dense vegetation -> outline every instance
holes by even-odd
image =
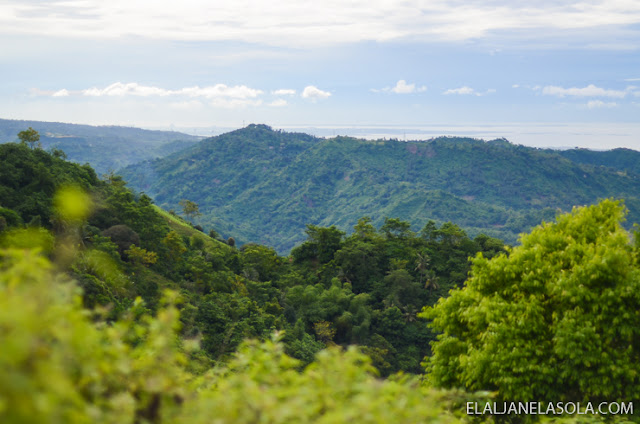
[[[289,258],[280,257],[271,247],[248,243],[239,249],[199,231],[177,217],[159,210],[146,195],[134,196],[120,177],[112,175],[100,181],[91,168],[70,163],[44,151],[17,144],[0,145],[0,185],[5,226],[16,228],[26,223],[33,229],[43,226],[59,237],[66,236],[67,228],[56,213],[55,193],[66,186],[91,192],[92,212],[78,231],[84,249],[66,266],[70,274],[84,290],[84,302],[87,307],[111,305],[110,319],[115,319],[140,296],[151,313],[157,309],[163,289],[172,289],[182,293],[182,334],[187,337],[201,337],[203,350],[214,360],[224,359],[247,337],[267,338],[274,330],[285,330],[284,342],[288,353],[306,363],[311,362],[315,353],[327,346],[358,344],[364,347],[383,376],[399,370],[415,373],[421,372],[420,362],[429,349],[432,333],[416,316],[422,307],[433,304],[450,289],[461,286],[469,269],[467,258],[481,251],[488,258],[503,250],[503,242],[481,235],[472,240],[456,225],[447,222],[440,227],[431,221],[417,234],[411,231],[409,223],[390,217],[377,230],[368,218],[361,218],[349,237],[335,227],[308,226],[306,241],[293,250]]]
[[[0,119],[0,143],[13,142],[17,141],[19,132],[31,127],[39,133],[42,146],[45,150],[55,149],[63,151],[69,160],[82,164],[89,163],[99,173],[105,173],[111,170],[115,171],[125,166],[145,160],[164,156],[188,147],[201,138],[181,133],[166,131],[152,131],[135,128],[112,126],[94,126],[47,122],[10,120]]]
[[[597,402],[634,400],[640,392],[640,272],[638,261],[638,238],[635,247],[629,243],[629,234],[620,226],[625,212],[618,202],[606,200],[598,205],[579,209],[558,218],[556,223],[538,227],[522,238],[522,244],[505,255],[489,260],[479,255],[474,260],[472,272],[463,289],[454,290],[434,308],[428,308],[424,316],[434,320],[433,327],[442,332],[427,363],[430,381],[445,387],[463,387],[469,390],[496,390],[502,399],[528,401],[569,402],[577,399]]]
[[[619,148],[607,151],[594,151],[582,148],[558,151],[560,155],[574,162],[578,163],[611,168],[622,173],[630,173],[640,175],[640,152],[631,149]]]
[[[413,231],[419,231],[430,219],[440,224],[451,220],[473,235],[483,233],[515,244],[518,234],[545,220],[554,219],[557,209],[568,210],[575,205],[589,204],[606,197],[624,197],[635,222],[640,215],[640,177],[632,166],[626,173],[616,169],[572,161],[555,152],[512,145],[505,140],[484,141],[464,138],[444,138],[415,142],[392,140],[369,141],[340,137],[324,140],[303,134],[274,131],[263,125],[251,125],[243,129],[205,140],[190,148],[158,160],[137,164],[122,172],[135,189],[146,192],[163,208],[178,210],[182,198],[198,203],[203,215],[196,222],[234,237],[241,243],[250,241],[274,246],[278,252],[285,253],[304,240],[306,224],[337,227],[348,232],[362,216],[369,216],[376,227],[383,225],[385,217],[396,217],[411,222]],[[630,155],[636,164],[640,164],[640,155]]]
[[[349,236],[335,227],[306,226],[306,240],[282,258],[272,248],[250,243],[236,249],[232,240],[221,241],[214,230],[208,235],[173,214],[162,211],[145,195],[133,195],[121,177],[110,175],[100,180],[89,166],[76,165],[32,145],[0,144],[0,372],[0,422],[272,423],[299,422],[466,422],[464,402],[472,400],[513,400],[630,401],[638,394],[639,249],[622,227],[623,206],[611,200],[558,217],[558,223],[539,226],[515,248],[505,247],[501,241],[481,234],[472,239],[456,224],[427,222],[418,234],[402,219],[386,217],[378,228],[368,217],[360,218]],[[426,365],[425,381],[410,374],[422,374]],[[466,258],[475,256],[472,269]],[[443,391],[434,387],[469,391]]]

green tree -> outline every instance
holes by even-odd
[[[521,239],[521,245],[488,261],[480,254],[473,260],[472,275],[463,289],[453,290],[448,298],[440,300],[434,308],[426,310],[423,316],[433,320],[432,327],[442,333],[433,345],[433,356],[425,362],[429,380],[438,386],[463,388],[470,391],[483,390],[497,391],[501,399],[529,401],[564,401],[634,399],[640,391],[640,326],[640,271],[627,233],[620,224],[624,216],[624,208],[619,202],[606,200],[597,205],[574,209],[572,213],[559,216],[556,223],[543,224]]]
[[[186,199],[182,199],[179,203],[183,208],[183,212],[189,220],[191,220],[202,215],[199,210],[199,205],[192,201]]]
[[[165,237],[162,241],[163,245],[168,249],[167,258],[174,263],[180,262],[182,256],[187,250],[187,249],[182,239],[178,233],[172,230]]]
[[[427,272],[429,265],[430,261],[430,257],[425,253],[416,253],[415,270],[419,272],[420,276],[420,284],[422,284],[422,280]]]
[[[21,144],[28,145],[33,149],[37,148],[35,147],[41,148],[40,137],[39,133],[31,127],[26,130],[22,131],[17,134]]]

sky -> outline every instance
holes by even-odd
[[[277,128],[306,128],[321,135],[349,135],[415,138],[442,135],[467,135],[486,138],[504,137],[515,143],[544,147],[640,148],[640,0],[531,1],[527,0],[341,0],[308,1],[128,0],[0,0],[0,118],[177,129],[189,132],[212,133],[253,123],[264,123]]]

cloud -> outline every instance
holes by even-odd
[[[172,91],[156,87],[140,85],[136,83],[126,83],[116,82],[104,88],[100,88],[94,87],[87,89],[81,91],[82,95],[95,97],[110,96],[140,96],[144,97],[151,96],[167,96],[171,94]]]
[[[617,103],[613,102],[604,102],[600,100],[591,100],[586,104],[587,108],[591,109],[602,108],[609,108],[618,107]]]
[[[472,88],[465,86],[462,87],[454,89],[449,89],[442,93],[445,95],[456,94],[461,95],[465,95],[474,94],[475,90]]]
[[[70,95],[68,90],[64,89],[62,89],[55,92],[50,96],[55,97],[66,97]]]
[[[627,95],[627,91],[606,89],[598,87],[592,84],[582,88],[573,87],[571,88],[565,88],[557,86],[545,86],[541,92],[545,95],[551,95],[559,97],[571,96],[578,97],[600,97],[623,98]]]
[[[423,92],[427,90],[427,87],[423,85],[417,88],[415,83],[408,84],[405,80],[401,79],[396,84],[394,87],[387,87],[380,89],[371,89],[370,91],[378,93],[381,92],[390,92],[398,94],[409,94],[417,92]]]
[[[594,40],[602,42],[599,38],[613,27],[633,26],[640,22],[640,3],[632,0],[548,1],[535,2],[423,0],[389,0],[372,3],[368,0],[301,2],[297,0],[271,0],[268,7],[256,7],[255,1],[212,2],[204,0],[187,0],[180,2],[161,0],[152,3],[147,0],[124,0],[42,1],[6,0],[0,2],[0,31],[4,34],[18,34],[99,39],[127,37],[140,37],[157,40],[234,41],[292,46],[324,45],[370,41],[382,42],[402,39],[421,40],[471,40],[494,35],[498,32],[519,31],[524,39],[533,34],[574,31],[585,33]]]
[[[283,107],[287,105],[288,104],[286,100],[282,99],[277,99],[268,104],[270,105],[268,106],[275,107]]]
[[[147,97],[156,96],[160,97],[175,96],[180,96],[193,98],[197,98],[201,97],[207,99],[223,98],[240,99],[253,99],[263,94],[262,90],[251,88],[244,85],[228,86],[224,84],[218,84],[211,86],[201,87],[197,86],[187,87],[175,90],[168,89],[152,86],[147,86],[136,83],[125,83],[117,82],[103,88],[93,87],[77,91],[71,91],[64,89],[53,92],[48,91],[32,90],[36,95],[42,95],[56,97],[81,96],[96,97],[123,97],[128,96]]]
[[[250,88],[244,85],[236,86],[228,86],[224,84],[217,84],[213,86],[201,87],[197,86],[185,88],[172,92],[172,94],[183,94],[192,97],[201,97],[210,98],[227,97],[240,99],[255,98],[264,93],[262,90]]]
[[[294,89],[279,89],[271,92],[271,94],[278,95],[294,95],[296,94],[296,90]]]
[[[396,86],[391,89],[392,92],[399,94],[408,94],[416,92],[422,92],[426,90],[426,86],[422,86],[416,89],[415,83],[407,84],[405,80],[399,80],[396,85]]]
[[[514,88],[518,88],[521,86],[518,84],[514,84],[513,83],[512,88],[516,89]]]
[[[484,92],[479,92],[472,88],[467,86],[463,86],[458,88],[452,89],[448,89],[442,93],[445,95],[449,95],[453,94],[458,95],[469,95],[482,96],[495,93],[497,91],[494,89],[489,89]]]
[[[321,90],[314,86],[310,85],[305,87],[301,95],[303,98],[307,98],[313,100],[321,99],[325,99],[331,96],[331,92]]]

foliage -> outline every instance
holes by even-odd
[[[464,388],[468,390],[496,390],[502,399],[532,401],[630,400],[640,392],[640,374],[637,366],[640,361],[640,329],[636,324],[640,318],[640,271],[628,234],[621,226],[623,207],[619,202],[606,200],[597,205],[573,209],[573,213],[559,216],[556,223],[539,226],[521,239],[522,245],[488,260],[480,254],[474,259],[472,273],[464,288],[453,291],[433,308],[428,308],[424,316],[433,320],[432,327],[443,333],[433,345],[433,356],[426,360],[430,381],[439,386]]]
[[[28,129],[20,132],[17,135],[21,143],[25,145],[29,145],[33,149],[37,147],[41,148],[41,144],[39,143],[40,137],[39,133],[35,130],[30,127]]]
[[[430,354],[435,335],[417,312],[452,293],[431,310],[436,328],[446,333],[433,345],[429,379],[437,385],[495,390],[499,399],[623,399],[637,392],[637,362],[638,238],[633,246],[620,225],[621,207],[612,201],[565,216],[523,238],[523,245],[510,250],[499,240],[481,234],[472,239],[456,223],[428,221],[418,233],[402,218],[384,217],[376,226],[370,217],[360,218],[349,236],[335,226],[307,225],[307,239],[286,258],[271,248],[249,242],[238,249],[207,236],[183,219],[157,208],[148,196],[131,192],[121,177],[110,173],[100,182],[91,168],[67,163],[54,154],[16,144],[0,146],[0,190],[9,195],[0,212],[6,226],[0,235],[0,348],[0,422],[138,422],[323,422],[458,422],[466,400],[487,399],[481,394],[441,392],[423,387],[413,376],[394,372],[421,373],[420,361]],[[476,255],[472,277],[461,291],[469,272],[468,258]],[[24,214],[35,204],[43,214]],[[283,330],[284,336],[268,341],[274,332]]]
[[[23,131],[27,126],[39,132],[41,147],[52,152],[54,156],[65,158],[80,164],[88,163],[101,174],[127,166],[144,160],[157,158],[184,149],[202,138],[178,132],[162,131],[155,131],[117,126],[98,126],[80,125],[52,122],[25,121],[0,119],[0,143],[14,142],[19,132]]]
[[[197,203],[191,201],[186,199],[182,199],[179,203],[182,208],[184,214],[187,218],[191,220],[197,217],[202,215],[199,210],[199,207]]]
[[[138,234],[128,226],[123,224],[119,224],[113,226],[102,232],[102,235],[111,239],[112,242],[116,244],[121,254],[124,254],[133,245],[140,244],[140,238]]]
[[[83,302],[86,307],[109,306],[108,320],[117,320],[138,297],[142,298],[151,312],[158,310],[163,289],[177,290],[183,295],[182,335],[202,336],[204,351],[213,361],[227,358],[246,337],[266,338],[274,330],[288,330],[284,342],[288,353],[308,364],[319,349],[331,344],[346,346],[355,343],[388,352],[385,361],[376,361],[384,375],[400,370],[416,373],[420,371],[419,362],[428,352],[432,334],[414,313],[425,305],[430,305],[464,280],[468,269],[467,258],[480,250],[488,253],[502,250],[502,243],[485,236],[479,239],[486,248],[468,238],[460,228],[452,224],[430,224],[428,238],[410,231],[410,223],[390,217],[379,232],[368,217],[361,219],[350,237],[335,227],[307,226],[307,239],[287,258],[280,257],[274,249],[256,244],[246,244],[234,250],[232,237],[226,245],[196,230],[187,222],[156,207],[148,196],[131,193],[120,176],[108,174],[105,181],[87,180],[77,167],[48,153],[13,145],[0,146],[13,154],[6,159],[15,159],[17,152],[30,160],[7,162],[19,174],[40,166],[38,160],[55,164],[49,167],[52,181],[62,181],[40,197],[50,212],[41,222],[51,222],[53,234],[30,223],[30,237],[21,236],[21,218],[15,219],[13,209],[5,208],[3,215],[12,219],[0,243],[6,246],[41,246],[84,289]],[[15,210],[20,210],[43,189],[26,181],[15,184]],[[413,266],[420,256],[430,259],[420,267]]]
[[[111,326],[92,322],[79,301],[79,290],[63,276],[55,274],[47,260],[33,251],[6,250],[1,252],[0,287],[0,327],[4,329],[1,334],[0,367],[4,381],[0,388],[0,421],[14,423],[91,422],[132,422],[144,419],[152,421],[159,408],[169,411],[184,392],[185,374],[179,371],[184,362],[184,355],[178,351],[178,344],[173,333],[177,323],[177,310],[171,307],[165,309],[155,320],[140,315],[135,306],[129,313],[128,317]]]
[[[417,381],[409,378],[384,381],[378,380],[368,359],[354,348],[344,351],[333,349],[319,355],[317,361],[300,372],[296,370],[298,362],[285,354],[281,342],[244,343],[230,362],[199,378],[187,369],[187,356],[196,354],[194,345],[177,339],[178,310],[169,303],[154,318],[144,315],[141,301],[137,301],[122,319],[110,325],[93,321],[81,307],[77,288],[62,275],[56,275],[47,260],[33,251],[6,250],[1,252],[0,285],[0,321],[2,348],[0,356],[3,383],[0,387],[0,421],[15,423],[111,422],[116,423],[209,423],[213,417],[220,423],[281,422],[343,422],[348,419],[363,422],[456,422],[441,404],[446,395],[421,388]]]
[[[387,227],[391,232],[419,230],[431,219],[440,225],[448,221],[454,222],[474,237],[483,233],[515,244],[518,235],[545,220],[553,220],[558,209],[568,211],[575,205],[591,204],[604,197],[626,198],[634,222],[640,218],[640,175],[633,170],[640,169],[640,154],[619,154],[605,160],[606,152],[590,152],[596,159],[612,167],[594,166],[574,155],[513,145],[503,140],[487,142],[468,138],[443,137],[424,141],[373,140],[369,141],[345,137],[322,139],[303,134],[276,131],[264,125],[250,125],[245,128],[205,140],[189,148],[158,160],[137,164],[122,171],[135,189],[148,193],[164,209],[177,208],[180,200],[187,198],[198,204],[203,214],[198,223],[214,227],[227,238],[232,235],[239,244],[255,242],[272,246],[281,254],[286,254],[304,241],[306,224],[318,227],[335,227],[337,231],[349,231],[361,216],[369,216],[376,228],[385,225],[385,217],[410,222],[410,229]]]
[[[133,245],[131,245],[129,249],[124,252],[131,261],[138,264],[147,265],[152,265],[157,262],[158,256],[156,252],[151,252]]]

